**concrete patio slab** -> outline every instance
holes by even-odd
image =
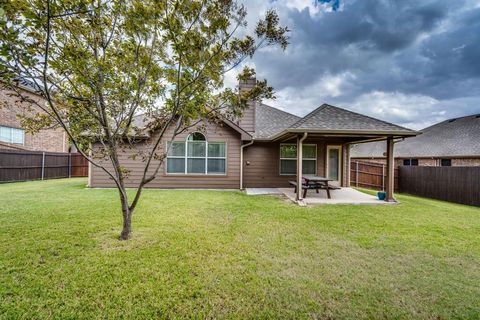
[[[247,195],[280,195],[283,193],[277,188],[246,188],[245,191]]]
[[[358,205],[362,204],[375,205],[384,205],[395,204],[395,202],[388,202],[380,200],[375,196],[364,193],[356,190],[352,188],[343,188],[339,189],[330,191],[331,195],[331,199],[327,199],[327,195],[325,190],[319,190],[318,194],[313,190],[308,190],[306,198],[302,202],[297,204],[302,206],[306,205],[327,204],[351,204]],[[278,188],[286,197],[295,202],[295,194],[293,188]]]

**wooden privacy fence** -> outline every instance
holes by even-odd
[[[401,166],[399,169],[400,192],[404,193],[453,202],[470,205],[480,206],[480,167],[433,167]]]
[[[0,182],[24,181],[31,180],[40,180],[56,178],[83,177],[88,175],[88,162],[83,156],[77,153],[73,154],[31,151],[0,150]]]
[[[350,164],[350,185],[356,187],[360,187],[377,190],[385,190],[387,181],[387,170],[385,164],[364,161],[354,160]],[[395,191],[398,191],[398,170],[399,169],[395,168],[394,173],[394,187]]]

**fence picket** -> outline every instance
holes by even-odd
[[[356,160],[351,162],[350,169],[351,167],[351,177],[355,176],[355,179],[351,181],[350,185],[352,186],[361,187],[378,190],[385,190],[385,176],[386,174],[385,165],[371,162],[361,161]],[[398,169],[394,169],[395,177],[395,190],[398,191]]]
[[[480,177],[480,167],[441,167],[401,166],[399,169],[400,192],[436,199],[470,205],[480,206],[480,185],[478,177]]]
[[[84,177],[88,175],[88,161],[80,154],[56,153],[47,152],[8,150],[0,150],[0,182],[22,181],[43,179],[74,177]]]

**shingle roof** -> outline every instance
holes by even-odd
[[[480,114],[478,114],[444,121],[424,129],[421,135],[404,140],[395,144],[394,153],[396,157],[440,157],[469,156],[480,156]],[[351,157],[382,157],[385,150],[385,141],[355,145],[351,152]]]
[[[257,139],[265,139],[270,137],[282,131],[300,119],[300,117],[294,115],[284,111],[268,106],[264,104],[259,104],[261,105],[257,105],[256,110],[255,117],[256,125],[254,136]]]
[[[318,130],[355,131],[374,131],[385,132],[392,131],[397,132],[414,133],[414,131],[400,126],[354,112],[327,104],[324,104],[313,111],[291,126],[292,129],[313,129]]]
[[[356,132],[363,131],[384,133],[387,132],[406,134],[416,134],[412,130],[393,124],[327,104],[321,106],[302,118],[292,114],[264,104],[257,104],[255,111],[255,131],[253,134],[254,139],[267,140],[273,138],[274,136],[290,130],[313,130],[336,131],[349,131]],[[148,122],[144,115],[140,115],[133,118],[133,125],[139,128],[143,128]]]

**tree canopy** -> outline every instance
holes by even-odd
[[[231,0],[3,0],[0,15],[0,72],[3,84],[15,91],[20,99],[26,100],[42,110],[43,114],[22,119],[24,127],[33,132],[55,123],[64,128],[73,144],[94,165],[103,169],[115,183],[119,191],[124,221],[133,213],[144,185],[156,178],[160,164],[156,164],[151,174],[152,159],[163,159],[164,154],[159,154],[158,146],[162,138],[172,139],[180,132],[187,129],[200,119],[239,118],[249,101],[273,97],[273,90],[265,80],[257,82],[253,90],[241,92],[238,88],[225,88],[223,75],[232,70],[237,70],[245,59],[251,57],[261,48],[276,45],[285,50],[288,43],[288,29],[279,25],[279,19],[275,11],[271,10],[251,28],[247,25],[247,12],[244,6]],[[122,167],[118,159],[123,146],[134,143],[140,129],[133,125],[133,118],[142,113],[149,119],[149,128],[157,133],[147,153],[143,158],[145,166],[144,174],[133,201],[129,201],[123,184],[129,171]],[[14,84],[20,79],[27,80],[48,103],[41,104],[26,97]],[[255,75],[255,70],[245,67],[238,72],[238,79],[245,80]],[[108,158],[114,169],[109,169],[100,162],[98,158]],[[172,137],[164,137],[167,127],[175,127]],[[102,147],[92,154],[91,145],[100,143]],[[128,229],[121,237],[127,238],[131,235]]]

